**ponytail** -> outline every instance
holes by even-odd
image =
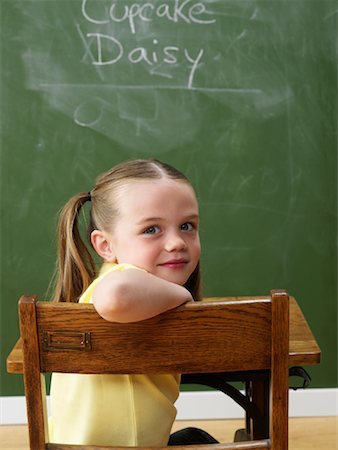
[[[89,251],[81,237],[78,224],[78,219],[79,213],[82,207],[86,202],[91,200],[90,193],[81,193],[71,198],[60,212],[58,228],[58,248],[57,271],[54,301],[63,302],[77,302],[80,296],[90,284],[93,280],[95,276],[95,263]]]

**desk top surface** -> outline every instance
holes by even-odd
[[[290,320],[289,355],[289,366],[302,365],[315,365],[320,363],[320,358],[321,352],[319,347],[299,306],[294,298],[290,296]],[[19,339],[9,355],[7,359],[7,369],[8,373],[14,373],[19,374],[23,373],[23,360],[21,339]]]

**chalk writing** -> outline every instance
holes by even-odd
[[[205,5],[200,2],[192,4],[192,0],[172,0],[156,6],[149,2],[142,4],[134,3],[130,5],[124,5],[119,8],[118,2],[112,3],[109,9],[103,17],[97,16],[97,2],[95,2],[95,10],[90,12],[87,4],[91,2],[87,0],[83,0],[81,10],[83,15],[89,22],[100,25],[108,24],[110,22],[121,22],[128,21],[131,33],[136,34],[136,29],[135,20],[138,19],[141,21],[152,22],[156,17],[163,18],[175,23],[182,21],[188,24],[211,24],[215,22],[216,18],[208,19],[199,16],[208,15]]]
[[[86,21],[99,27],[100,29],[94,32],[83,33],[78,25],[77,28],[86,49],[86,53],[91,55],[91,64],[98,66],[111,66],[123,61],[132,65],[142,64],[149,68],[149,74],[170,78],[174,78],[166,72],[165,67],[177,67],[181,65],[187,68],[187,89],[193,89],[194,77],[197,69],[202,66],[205,53],[205,48],[190,49],[182,43],[162,43],[159,37],[151,30],[147,36],[141,35],[142,46],[138,44],[137,36],[144,23],[150,28],[152,21],[164,20],[174,25],[180,22],[190,26],[205,26],[214,24],[216,20],[207,9],[203,1],[189,0],[170,0],[160,3],[152,2],[135,2],[128,5],[124,2],[114,1],[106,7],[97,8],[98,3],[87,0],[82,0],[81,12]],[[127,23],[127,29],[137,42],[132,48],[129,41],[125,43],[125,33],[118,36],[114,34],[114,25]],[[112,25],[112,32],[107,33],[107,26]],[[100,28],[104,27],[104,32]]]
[[[98,33],[88,33],[87,37],[95,37],[97,42],[97,60],[93,60],[93,64],[101,66],[114,64],[120,61],[125,52],[125,48],[119,40],[111,36]],[[180,48],[175,46],[167,46],[158,51],[150,51],[144,47],[137,47],[128,52],[127,55],[128,61],[133,64],[144,62],[150,66],[161,62],[174,65],[178,63]],[[193,77],[199,63],[205,50],[200,49],[197,55],[192,56],[187,48],[183,48],[183,56],[186,61],[192,64],[189,75],[188,86],[190,88],[192,87]],[[104,60],[102,48],[103,48],[102,43],[105,40],[110,42],[110,46],[113,56],[109,59]],[[153,41],[155,44],[159,42],[155,39]]]

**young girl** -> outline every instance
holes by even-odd
[[[188,179],[173,167],[155,160],[135,160],[118,165],[98,178],[96,184],[90,193],[81,193],[72,197],[61,211],[58,234],[58,275],[54,301],[93,303],[99,314],[106,320],[116,322],[130,322],[144,320],[192,300],[199,300],[200,276],[199,264],[200,244],[198,231],[199,215],[198,206],[194,191]],[[52,375],[51,392],[50,442],[84,445],[145,446],[161,446],[188,443],[217,442],[203,431],[195,429],[187,429],[170,436],[170,431],[177,412],[174,405],[179,393],[179,374],[157,375],[89,375],[56,373]],[[92,246],[104,262],[97,277],[93,258],[80,236],[78,220],[81,209],[86,202],[91,202],[88,236]]]

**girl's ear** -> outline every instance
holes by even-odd
[[[98,254],[100,256],[106,261],[109,262],[116,262],[116,257],[114,253],[113,248],[111,241],[107,235],[106,234],[106,233],[99,230],[94,230],[91,234],[91,242],[95,250]]]

